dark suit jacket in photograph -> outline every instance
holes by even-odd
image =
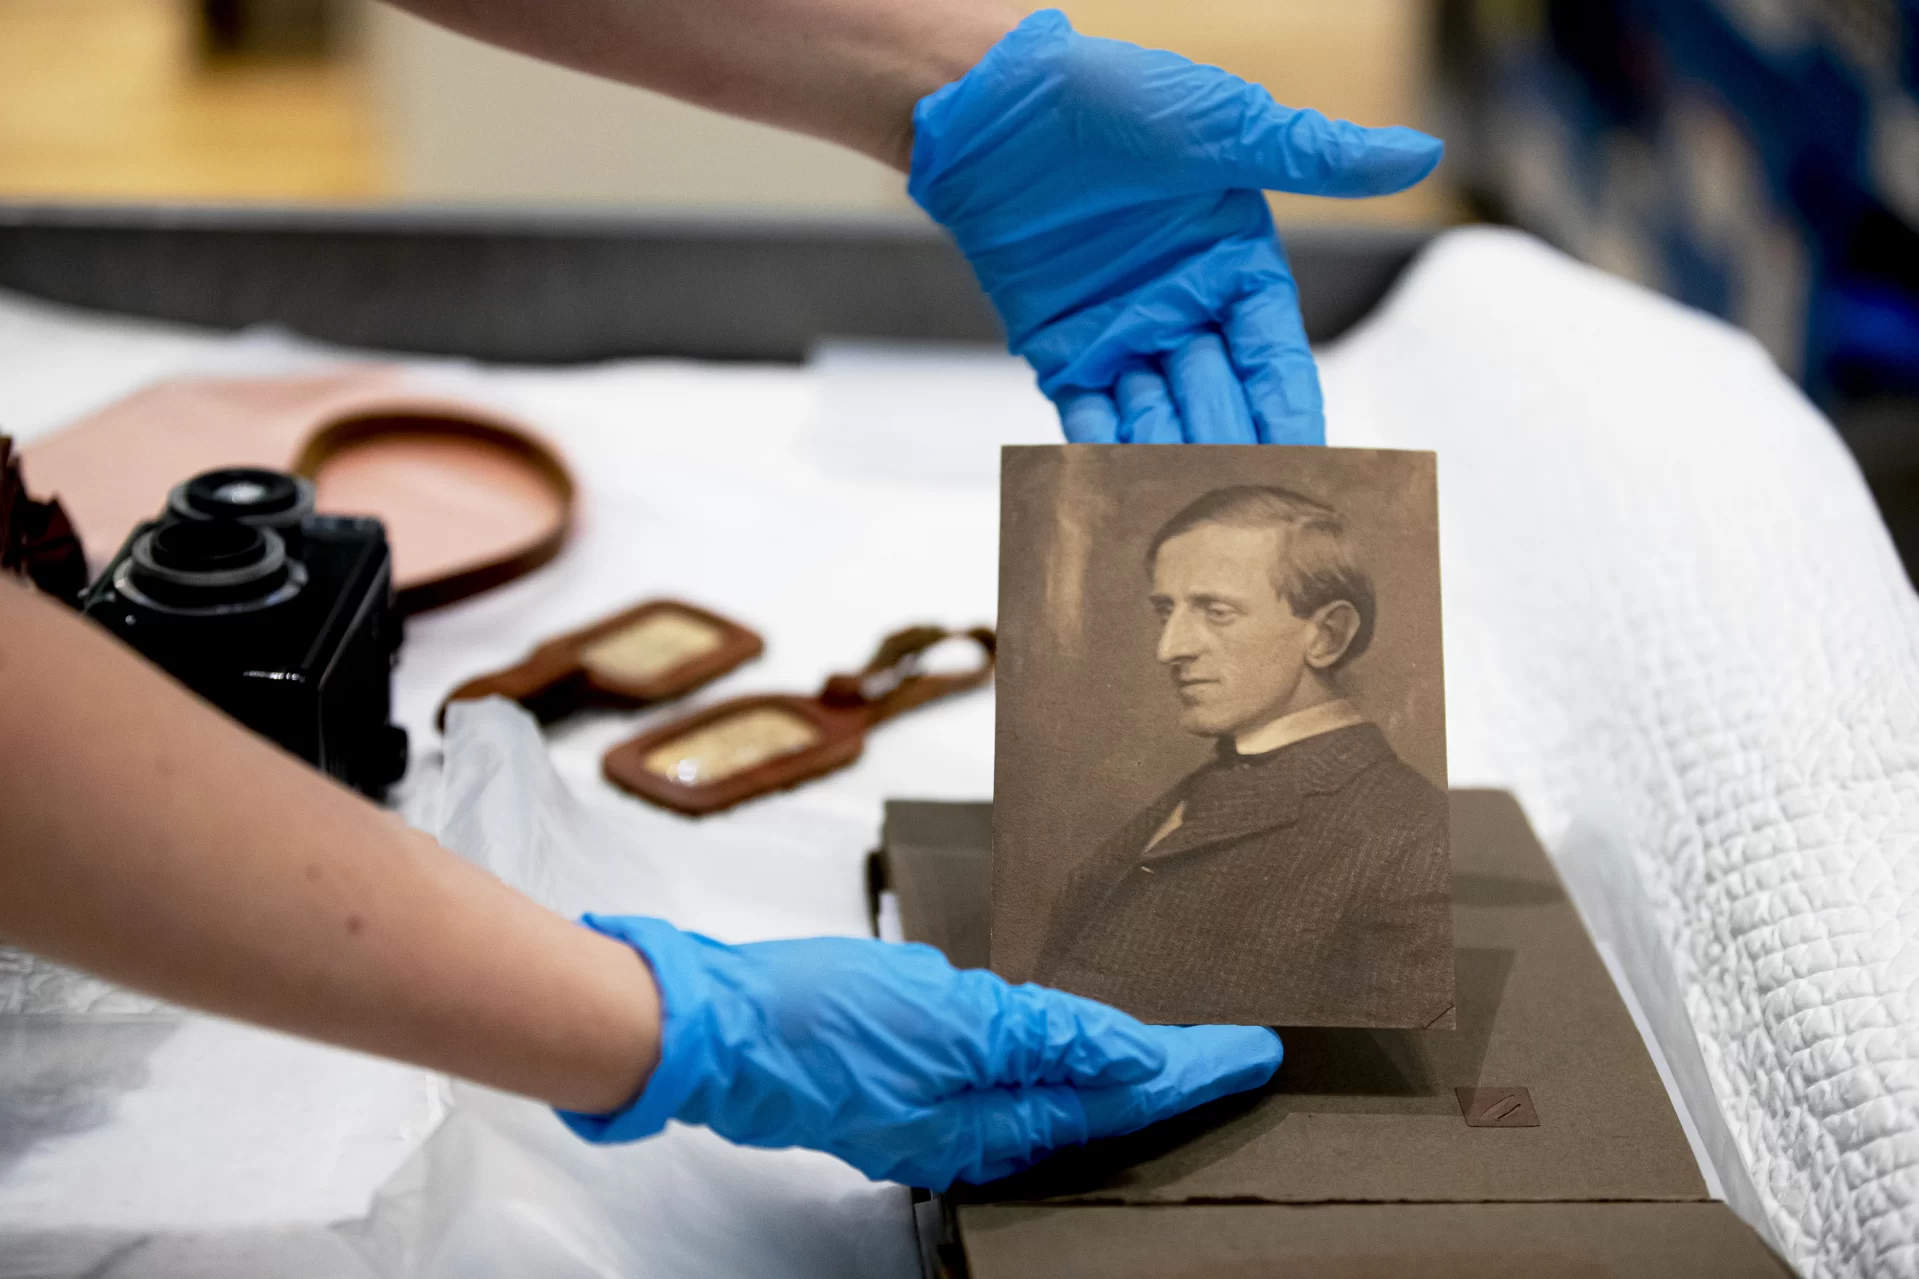
[[[1453,987],[1447,809],[1443,794],[1396,756],[1376,725],[1365,723],[1324,733],[1260,755],[1240,756],[1229,745],[1111,838],[1071,876],[1059,899],[1031,979],[1115,1005],[1147,1022],[1396,1027],[1451,1025]],[[1148,844],[1182,802],[1182,823],[1149,849]]]

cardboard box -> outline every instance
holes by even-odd
[[[1689,1279],[1788,1279],[1792,1272],[1722,1202],[1672,1203],[1200,1205],[1157,1208],[974,1206],[960,1210],[960,1228],[971,1279],[1103,1279],[1145,1275],[1184,1279],[1624,1279],[1629,1276],[1685,1276]]]
[[[1299,1273],[1322,1274],[1691,1274],[1775,1276],[1790,1273],[1724,1205],[1713,1203],[1659,1076],[1606,969],[1515,800],[1501,792],[1451,793],[1459,1028],[1451,1031],[1282,1029],[1287,1062],[1266,1090],[1230,1098],[1132,1136],[1066,1151],[1016,1178],[948,1194],[944,1229],[976,1279],[1029,1274],[1175,1275]],[[898,897],[905,936],[941,945],[958,963],[980,962],[990,894],[989,806],[892,802],[887,807],[883,878]]]

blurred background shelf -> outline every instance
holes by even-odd
[[[0,196],[121,201],[356,201],[385,197],[393,191],[365,74],[345,31],[288,46],[256,26],[246,32],[264,51],[217,50],[211,47],[202,10],[186,0],[0,0]]]

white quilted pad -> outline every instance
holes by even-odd
[[[1386,307],[1326,363],[1334,442],[1439,450],[1451,768],[1455,783],[1511,786],[1553,851],[1602,849],[1643,892],[1646,928],[1662,945],[1720,1107],[1776,1240],[1807,1275],[1919,1275],[1919,1030],[1912,993],[1919,952],[1919,608],[1854,465],[1833,431],[1743,334],[1503,232],[1451,234],[1425,256]]]

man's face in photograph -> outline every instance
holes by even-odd
[[[1162,622],[1156,657],[1168,669],[1179,704],[1181,726],[1198,735],[1224,736],[1255,728],[1288,712],[1303,676],[1315,628],[1311,618],[1298,618],[1275,586],[1285,532],[1272,528],[1249,528],[1210,523],[1199,525],[1164,542],[1153,561],[1152,603]]]

